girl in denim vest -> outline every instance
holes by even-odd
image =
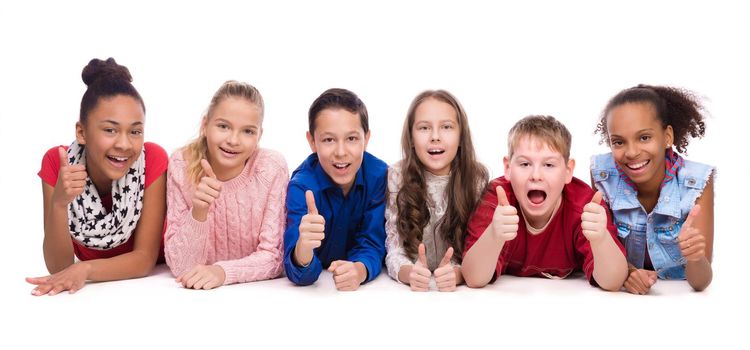
[[[618,234],[626,249],[629,266],[629,275],[624,285],[627,291],[636,294],[646,294],[658,279],[686,279],[693,289],[700,292],[710,284],[712,277],[711,261],[713,237],[713,180],[715,167],[683,159],[679,153],[685,152],[691,138],[704,136],[705,130],[703,105],[691,92],[671,87],[639,85],[620,92],[610,100],[603,112],[596,131],[610,147],[611,153],[593,156],[591,164],[592,180],[597,189],[602,192],[612,211]]]

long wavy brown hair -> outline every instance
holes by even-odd
[[[451,105],[456,112],[460,131],[459,149],[451,165],[450,177],[445,193],[447,205],[446,212],[436,225],[436,230],[440,236],[454,248],[454,256],[463,257],[464,235],[469,218],[475,207],[488,180],[488,170],[476,159],[467,116],[459,101],[449,92],[442,90],[427,90],[415,97],[410,106],[403,127],[401,142],[403,159],[401,163],[402,175],[402,183],[397,195],[398,231],[406,252],[412,260],[418,256],[418,246],[423,238],[423,231],[431,219],[427,204],[429,199],[424,176],[425,168],[414,151],[412,133],[416,110],[421,103],[429,99],[434,99]]]

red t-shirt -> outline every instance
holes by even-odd
[[[145,188],[147,188],[164,173],[166,172],[168,163],[168,156],[164,149],[155,143],[145,142],[143,146],[145,150]],[[71,237],[75,254],[81,261],[114,257],[133,250],[135,232],[128,241],[116,247],[106,250],[90,249]],[[41,169],[38,174],[42,181],[54,187],[56,184],[60,167],[59,155],[57,150],[59,145],[48,150],[45,154],[42,160]],[[107,211],[111,211],[112,203],[111,195],[101,198],[103,206]],[[160,249],[159,260],[163,262],[163,235],[162,237],[162,248]],[[62,146],[67,150],[68,146]]]
[[[497,203],[496,186],[501,185],[508,196],[509,204],[517,208],[521,220],[516,238],[505,243],[498,259],[495,278],[505,274],[520,276],[555,277],[563,278],[575,271],[583,270],[590,283],[595,284],[593,277],[593,255],[589,242],[583,234],[581,226],[581,216],[585,205],[591,201],[595,192],[584,182],[574,177],[570,184],[564,185],[562,203],[543,232],[535,235],[528,233],[521,209],[512,189],[510,182],[503,177],[492,180],[468,223],[465,252],[469,250],[491,223]],[[608,229],[614,241],[624,254],[624,248],[616,236],[616,230],[608,209],[604,203],[608,218]]]

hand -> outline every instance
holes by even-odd
[[[450,264],[454,251],[453,247],[449,247],[447,250],[438,267],[434,272],[436,283],[439,291],[444,292],[451,292],[456,290],[456,273],[454,267]]]
[[[516,208],[510,205],[506,194],[502,186],[497,186],[496,191],[498,199],[498,204],[494,212],[494,213],[491,225],[496,240],[503,242],[513,240],[517,235],[519,219]]]
[[[221,286],[224,282],[226,277],[225,272],[221,266],[215,265],[197,265],[190,270],[182,274],[175,279],[176,282],[181,283],[183,287],[188,288],[209,290]]]
[[[312,259],[313,249],[319,247],[325,237],[325,221],[324,217],[318,214],[313,193],[308,189],[305,194],[308,209],[308,213],[302,217],[299,227],[299,237],[295,246],[295,256],[297,264],[304,266],[308,265]]]
[[[585,205],[581,217],[581,226],[584,236],[592,243],[598,242],[609,234],[607,227],[607,222],[608,220],[605,208],[600,204],[603,195],[601,191],[597,191],[590,202]]]
[[[337,290],[342,291],[353,291],[357,289],[367,276],[362,276],[355,264],[358,264],[350,261],[340,260],[336,260],[329,265],[328,271],[332,272],[334,280]],[[364,269],[363,263],[359,263],[362,269]]]
[[[201,159],[201,165],[206,176],[202,177],[200,182],[196,187],[192,200],[193,205],[192,214],[195,220],[202,222],[206,221],[210,205],[219,197],[222,187],[222,182],[218,180],[209,163],[206,159]]]
[[[631,269],[629,273],[628,277],[624,283],[624,286],[629,293],[643,295],[647,294],[652,286],[656,283],[657,279],[657,273],[654,271],[645,270],[641,269]]]
[[[696,204],[691,210],[683,225],[677,238],[681,251],[682,256],[689,262],[694,261],[698,261],[704,258],[706,245],[705,238],[698,229],[693,226],[693,222],[700,212],[700,205]]]
[[[52,199],[54,203],[66,206],[74,200],[79,195],[84,191],[87,175],[85,165],[79,164],[69,165],[67,153],[63,147],[59,147],[58,152],[60,163],[57,182],[54,188]]]
[[[427,261],[425,251],[425,247],[423,243],[420,243],[418,250],[418,258],[416,262],[412,267],[409,276],[409,284],[412,291],[421,291],[425,292],[428,291],[430,278],[432,274],[427,267]]]
[[[26,282],[37,285],[30,294],[37,296],[45,295],[46,294],[51,296],[66,290],[72,294],[84,287],[86,281],[90,270],[90,265],[84,262],[79,262],[68,267],[61,271],[51,275],[43,277],[30,278],[26,278]]]

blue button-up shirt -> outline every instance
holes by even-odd
[[[284,264],[287,276],[293,283],[300,285],[309,285],[315,282],[323,269],[328,267],[334,260],[345,260],[363,263],[367,270],[366,282],[372,280],[380,273],[385,252],[384,210],[387,181],[387,164],[365,151],[362,164],[356,175],[354,183],[347,196],[343,195],[343,190],[330,179],[319,163],[317,154],[310,155],[293,173],[289,182],[286,202],[287,214],[287,227],[284,237]],[[306,189],[313,192],[318,212],[325,220],[325,236],[320,247],[314,249],[312,261],[304,268],[295,264],[292,257],[299,235],[299,225],[303,216],[308,212],[305,196]]]

